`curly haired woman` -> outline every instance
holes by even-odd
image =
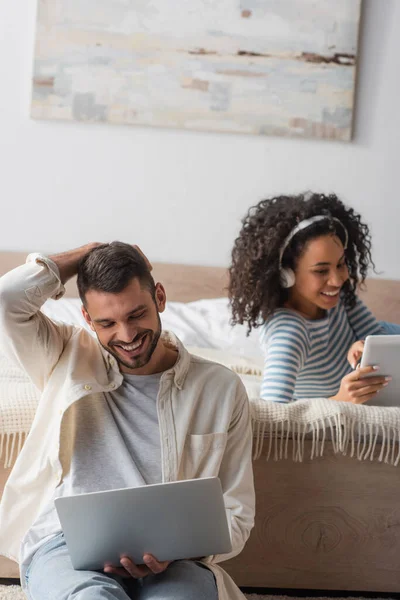
[[[371,241],[368,227],[353,209],[345,206],[336,195],[313,194],[279,197],[264,200],[249,210],[232,252],[229,292],[234,324],[247,323],[249,330],[261,326],[260,337],[265,359],[261,398],[285,403],[302,398],[328,397],[334,400],[358,403],[366,402],[390,382],[390,378],[379,376],[374,366],[353,370],[362,353],[363,341],[368,334],[400,333],[400,326],[378,322],[356,294],[357,286],[363,283],[370,265],[374,266],[371,255]],[[367,379],[359,377],[371,373],[375,374]]]

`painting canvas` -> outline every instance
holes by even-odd
[[[38,10],[31,113],[34,118],[169,127],[193,130],[232,132],[262,135],[300,136],[342,140],[351,140],[358,34],[361,0],[191,0],[187,2],[168,0],[38,0]]]

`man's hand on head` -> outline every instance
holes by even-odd
[[[165,571],[168,567],[171,561],[158,561],[155,557],[150,554],[145,554],[143,557],[143,564],[137,565],[128,557],[123,557],[120,559],[121,567],[116,567],[107,563],[104,567],[104,573],[116,575],[125,578],[133,578],[137,579],[145,577],[152,574],[159,574]]]
[[[61,282],[64,284],[70,279],[76,275],[78,270],[78,266],[81,259],[92,250],[97,247],[103,245],[102,243],[94,242],[66,252],[55,255],[51,255],[49,258],[56,264],[59,270]]]
[[[150,272],[153,270],[152,264],[150,262],[147,257],[142,251],[139,246],[135,245],[132,245],[140,254],[143,258]]]
[[[50,258],[57,266],[59,270],[61,282],[64,284],[70,279],[77,274],[79,262],[84,258],[84,256],[97,247],[104,245],[103,243],[93,242],[78,248],[55,255],[50,256]],[[140,254],[143,258],[149,270],[152,271],[152,265],[146,256],[137,245],[132,245]]]

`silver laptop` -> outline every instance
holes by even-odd
[[[361,367],[368,366],[380,366],[379,370],[372,374],[374,376],[392,376],[392,381],[371,399],[365,404],[376,406],[381,406],[400,407],[400,335],[373,335],[366,337],[364,349],[361,362]]]
[[[150,552],[160,561],[192,558],[230,552],[232,548],[230,533],[220,480],[213,477],[84,494],[54,499],[73,567],[78,570],[100,570],[106,562],[120,567],[120,556],[129,556],[137,564],[143,564],[143,555]]]

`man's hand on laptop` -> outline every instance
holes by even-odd
[[[144,564],[137,565],[128,557],[123,557],[120,559],[121,567],[116,567],[112,565],[108,564],[104,566],[104,572],[120,576],[124,578],[132,578],[139,579],[151,574],[159,574],[166,570],[171,561],[167,561],[159,562],[155,557],[150,554],[145,554],[143,557]]]

